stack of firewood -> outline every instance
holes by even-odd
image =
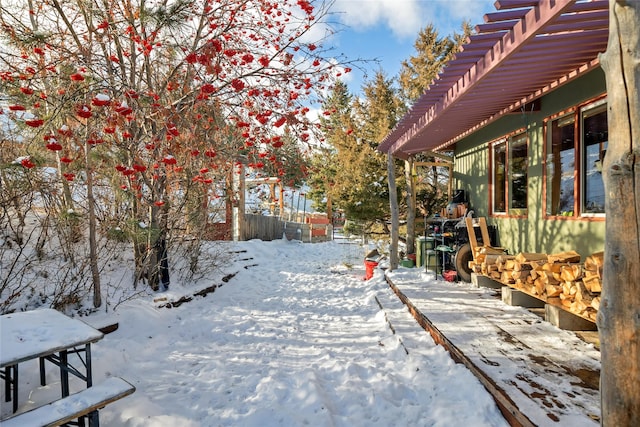
[[[593,254],[585,259],[584,263],[580,263],[580,255],[574,251],[569,251],[551,255],[536,253],[520,253],[516,255],[509,255],[484,247],[477,247],[474,256],[474,260],[469,263],[471,270],[475,272],[489,277],[511,287],[518,289],[552,304],[560,305],[567,310],[595,322],[600,300],[603,257],[603,252]]]

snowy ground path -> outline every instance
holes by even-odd
[[[160,307],[153,297],[128,303],[111,315],[121,326],[93,347],[95,381],[110,375],[122,376],[137,387],[136,393],[101,410],[101,424],[111,426],[407,426],[506,426],[505,422],[492,399],[476,378],[462,365],[454,363],[443,348],[434,344],[431,338],[416,322],[382,279],[363,281],[363,248],[357,245],[334,242],[313,245],[282,241],[272,242],[250,241],[229,245],[229,252],[240,251],[225,273],[236,273],[228,282],[211,294],[170,309]],[[157,295],[173,300],[194,290],[172,285],[171,291]],[[55,382],[39,393],[50,393]]]

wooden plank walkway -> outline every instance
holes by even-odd
[[[598,426],[600,415],[599,375],[600,369],[600,354],[597,348],[583,341],[573,332],[560,330],[524,308],[505,305],[496,294],[500,291],[483,288],[473,289],[471,285],[442,282],[407,281],[400,275],[394,281],[394,273],[386,275],[387,282],[420,324],[431,334],[435,341],[443,345],[457,362],[463,363],[474,373],[493,396],[508,422],[514,426]]]

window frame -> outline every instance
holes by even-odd
[[[530,159],[529,146],[530,141],[528,133],[525,128],[521,128],[513,132],[489,142],[489,215],[493,217],[502,217],[525,218],[528,216],[528,201]],[[512,208],[513,198],[512,191],[512,143],[521,137],[523,137],[526,151],[525,161],[526,179],[526,208]],[[505,202],[505,206],[504,210],[496,210],[496,174],[497,170],[496,153],[496,147],[504,145],[504,171],[505,177],[504,182],[503,197]]]
[[[578,213],[579,189],[578,181],[579,173],[579,165],[575,162],[579,157],[579,144],[577,143],[579,132],[578,121],[579,107],[576,106],[558,113],[545,119],[543,126],[544,142],[543,171],[544,175],[543,184],[542,211],[545,218],[561,219],[574,218]],[[549,159],[551,141],[552,123],[556,121],[568,120],[570,117],[573,126],[573,158],[574,162],[573,171],[573,205],[572,209],[573,215],[553,214],[549,213],[548,199]]]
[[[586,150],[584,134],[584,121],[585,113],[593,110],[601,109],[603,105],[606,112],[607,96],[603,94],[543,119],[543,157],[542,210],[543,218],[557,220],[570,220],[605,221],[605,212],[585,212],[585,178],[584,171]],[[572,116],[574,131],[574,147],[573,151],[574,161],[573,177],[574,181],[574,188],[573,215],[550,214],[548,209],[549,187],[548,183],[549,177],[549,156],[551,148],[551,142],[552,122],[566,119]]]

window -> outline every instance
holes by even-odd
[[[546,199],[546,215],[554,215],[573,216],[575,207],[574,195],[575,191],[575,116],[571,114],[552,121],[548,129],[549,135],[548,139],[546,169],[546,184],[547,188]]]
[[[510,188],[509,197],[510,201],[509,210],[525,210],[517,213],[522,214],[526,214],[527,203],[528,175],[528,155],[526,134],[523,133],[510,139],[509,150],[509,162],[508,164]]]
[[[582,214],[599,214],[604,213],[604,198],[605,193],[602,175],[602,162],[607,149],[608,137],[608,129],[606,103],[584,110],[581,115],[583,144],[582,157],[582,174],[581,178],[582,188]]]
[[[492,204],[493,212],[498,213],[506,213],[506,140],[493,145],[493,175],[492,179],[493,185]]]
[[[549,121],[547,128],[546,155],[546,215],[568,217],[600,215],[604,213],[604,186],[601,172],[602,164],[607,148],[608,135],[606,101],[604,99]]]
[[[525,215],[527,211],[528,185],[528,146],[526,133],[522,133],[494,142],[491,147],[492,163],[492,194],[491,207],[493,213],[500,214]]]

